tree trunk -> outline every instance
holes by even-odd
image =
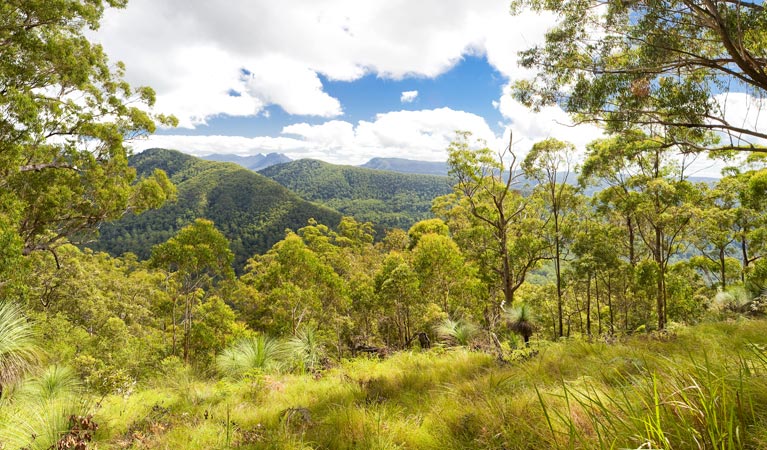
[[[587,334],[591,337],[591,277],[592,279],[591,273],[589,273],[587,279],[586,314],[586,324]]]
[[[742,264],[743,264],[741,274],[741,281],[745,284],[745,275],[747,271],[749,263],[746,238],[745,236],[746,232],[745,228],[742,230],[743,234],[741,240]]]
[[[608,306],[610,318],[610,335],[614,334],[614,319],[612,303],[611,286],[611,276],[608,272],[607,290],[608,298]]]
[[[595,281],[595,287],[594,285],[595,293],[596,307],[597,311],[598,331],[599,335],[603,334],[602,333],[601,311],[601,307],[599,294],[598,281],[598,274],[595,274],[594,283]]]
[[[726,290],[726,267],[725,252],[725,248],[720,248],[719,251],[720,274],[721,278],[721,285],[722,291]]]
[[[655,261],[658,267],[656,305],[658,321],[658,330],[660,331],[664,329],[666,324],[665,311],[665,300],[664,296],[665,292],[664,275],[664,267],[662,255],[662,233],[660,229],[656,227],[655,230],[655,248],[653,252]]]

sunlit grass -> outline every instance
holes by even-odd
[[[760,321],[706,324],[667,335],[639,336],[612,343],[571,340],[554,343],[533,343],[532,358],[500,366],[494,356],[462,349],[402,352],[383,360],[362,358],[344,361],[320,374],[255,373],[236,379],[221,380],[178,377],[179,382],[155,382],[129,397],[106,398],[96,417],[104,425],[98,436],[100,448],[135,446],[139,448],[320,448],[434,449],[457,448],[557,449],[665,448],[682,449],[760,449],[767,440],[767,323]]]

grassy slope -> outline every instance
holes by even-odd
[[[587,449],[600,448],[767,448],[767,321],[750,322],[707,324],[681,330],[667,339],[637,337],[621,343],[560,342],[539,347],[538,354],[526,361],[500,367],[490,356],[458,349],[400,353],[382,362],[364,359],[348,361],[318,377],[290,375],[259,375],[246,380],[201,381],[182,371],[126,397],[109,397],[95,417],[101,427],[97,435],[100,448],[134,445],[143,448],[427,448]]]

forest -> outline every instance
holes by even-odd
[[[611,2],[597,9],[589,2],[514,1],[512,14],[524,7],[556,14],[560,21],[547,35],[547,45],[524,52],[521,64],[538,68],[537,79],[516,83],[512,93],[534,109],[556,102],[581,120],[601,123],[607,134],[579,151],[572,143],[546,138],[525,149],[516,149],[513,130],[506,148],[493,148],[460,130],[445,151],[453,187],[440,192],[435,176],[421,188],[430,199],[430,216],[410,216],[407,230],[355,217],[355,180],[373,176],[364,171],[321,172],[302,195],[322,198],[328,177],[345,193],[351,216],[309,202],[271,180],[235,166],[197,160],[164,150],[131,155],[130,141],[176,123],[175,117],[153,114],[154,90],[125,83],[123,65],[110,63],[101,47],[86,39],[86,30],[97,28],[106,7],[125,7],[119,0],[7,1],[0,3],[0,325],[0,449],[173,448],[268,448],[759,449],[767,445],[767,152],[749,140],[765,138],[763,130],[730,123],[710,97],[728,76],[750,93],[765,93],[765,14],[761,5],[711,1]],[[722,159],[728,166],[715,182],[691,182],[688,164],[703,155]],[[131,234],[109,226],[149,216],[151,227]],[[595,44],[586,28],[602,26],[605,38]],[[690,55],[689,42],[707,42],[705,54]],[[419,206],[422,197],[398,199],[408,206]],[[425,178],[395,177],[416,184]]]

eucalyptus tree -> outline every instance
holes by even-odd
[[[459,246],[476,260],[489,286],[496,277],[500,283],[505,303],[512,306],[515,291],[522,285],[527,275],[544,257],[545,241],[535,233],[542,225],[538,209],[520,191],[522,175],[517,158],[511,147],[511,138],[508,146],[496,153],[487,147],[471,148],[470,133],[458,133],[457,139],[448,146],[450,173],[456,178],[455,195],[435,200],[435,208],[439,215],[445,218]],[[494,314],[500,311],[500,305],[493,305]],[[479,141],[479,146],[486,143]]]
[[[636,235],[638,241],[643,244],[657,271],[655,291],[657,323],[659,330],[666,326],[666,294],[665,277],[671,257],[686,249],[687,235],[693,222],[696,202],[700,201],[700,191],[686,179],[684,161],[676,158],[676,147],[658,144],[658,137],[652,138],[642,132],[634,130],[617,136],[591,143],[584,167],[584,176],[610,179],[602,174],[612,171],[621,171],[620,182],[606,193],[600,196],[604,202],[625,208],[623,213],[630,236]],[[633,244],[629,246],[629,259],[633,265],[636,261]]]
[[[205,219],[199,219],[183,228],[173,237],[164,243],[156,245],[152,250],[150,262],[151,266],[163,269],[168,275],[168,284],[172,292],[173,304],[172,317],[173,351],[175,356],[177,348],[176,332],[178,300],[183,301],[182,323],[183,327],[183,355],[185,362],[189,361],[191,346],[191,334],[193,327],[193,313],[197,304],[210,294],[213,288],[234,279],[234,272],[231,266],[234,257],[226,237],[214,227],[213,222]]]
[[[132,88],[123,78],[125,68],[121,63],[111,64],[101,47],[88,41],[83,34],[98,27],[105,7],[124,7],[125,0],[61,0],[45,1],[10,0],[0,3],[0,234],[15,233],[19,240],[2,239],[2,243],[26,254],[39,250],[52,251],[64,242],[88,240],[101,223],[117,218],[129,211],[136,212],[159,205],[174,191],[164,173],[157,172],[143,183],[133,184],[135,172],[127,163],[126,140],[154,132],[156,121],[171,125],[175,119],[162,116],[152,116],[145,111],[154,104],[154,92],[148,87]]]
[[[549,222],[550,238],[553,243],[553,257],[555,269],[558,317],[558,332],[560,337],[564,336],[563,321],[562,276],[561,264],[565,250],[565,241],[567,230],[564,222],[569,214],[576,208],[577,202],[575,188],[569,184],[570,178],[574,178],[574,157],[575,147],[571,144],[551,138],[534,144],[522,164],[522,169],[527,176],[537,181],[534,191],[543,198],[545,207],[549,215]]]
[[[608,132],[621,132],[637,128],[645,129],[663,127],[666,131],[660,143],[683,144],[690,149],[705,150],[712,148],[732,150],[765,151],[753,145],[755,140],[767,138],[767,133],[755,120],[744,120],[728,111],[728,98],[749,105],[754,119],[762,107],[760,101],[767,92],[767,16],[763,3],[725,0],[666,0],[632,1],[589,0],[581,1],[512,0],[512,11],[517,14],[530,7],[535,12],[551,12],[557,17],[557,24],[547,32],[545,43],[522,52],[520,62],[523,67],[536,69],[536,77],[516,83],[514,96],[531,107],[558,104],[580,121],[595,121],[605,124]],[[708,132],[727,134],[729,139],[718,145]]]
[[[735,189],[734,179],[722,178],[711,189],[704,185],[699,186],[702,194],[700,203],[697,207],[696,224],[693,230],[692,242],[701,256],[690,259],[717,281],[722,291],[728,287],[728,281],[738,276],[742,270],[740,266],[733,272],[732,267],[741,265],[733,256],[737,250],[735,245],[737,241],[737,222],[742,213],[739,201],[739,190]]]

